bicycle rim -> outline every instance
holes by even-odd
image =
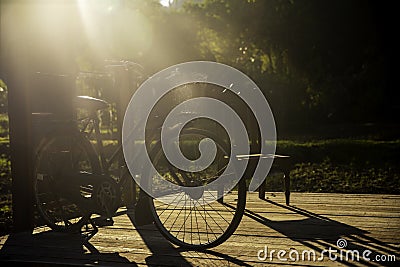
[[[63,183],[60,180],[63,173],[72,171],[75,173],[83,172],[100,173],[100,167],[97,158],[89,141],[82,136],[77,134],[70,135],[57,133],[46,139],[36,156],[34,171],[34,189],[36,205],[41,217],[50,228],[57,231],[66,232],[78,232],[82,227],[90,219],[91,213],[88,207],[84,207],[75,199],[80,198],[88,201],[92,197],[93,185],[83,183],[76,188],[67,188],[71,192],[67,192],[65,187],[69,187],[68,181]],[[69,197],[73,194],[76,194],[76,198]]]
[[[246,197],[246,189],[245,180],[241,179],[237,185],[231,190],[231,186],[218,190],[210,190],[204,191],[202,197],[194,196],[184,192],[175,192],[166,190],[158,199],[151,198],[151,208],[155,223],[162,234],[171,242],[181,247],[198,250],[214,247],[224,242],[234,233],[240,222],[244,212]],[[155,152],[152,153],[154,166],[158,166],[158,172],[168,180],[177,180],[181,176],[190,174],[185,174],[171,166],[163,155],[160,144],[154,148]],[[210,178],[219,175],[224,170],[226,161],[220,166],[222,162],[218,162],[215,173],[191,173],[191,179],[195,179],[202,175]],[[218,159],[226,159],[229,153],[227,153],[223,146],[219,144],[218,147],[221,154]],[[205,132],[190,131],[185,134],[193,134],[204,138]],[[167,198],[173,201],[162,201]],[[210,198],[214,201],[203,201]],[[220,197],[224,195],[222,202]]]

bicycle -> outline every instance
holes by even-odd
[[[108,107],[108,103],[100,99],[84,96],[79,96],[76,103],[88,110],[88,117],[63,125],[43,138],[36,155],[34,169],[34,188],[36,205],[42,218],[51,229],[64,232],[78,232],[89,222],[93,224],[92,215],[97,214],[106,217],[112,217],[121,205],[121,196],[126,184],[133,181],[125,163],[117,163],[123,157],[121,143],[107,160],[103,152],[103,141],[99,126],[98,111]],[[234,232],[238,226],[244,213],[246,198],[246,180],[242,178],[233,190],[231,185],[195,195],[190,190],[178,192],[161,188],[162,195],[155,198],[140,190],[135,216],[140,219],[139,206],[144,206],[150,209],[153,222],[166,239],[178,246],[193,249],[204,249],[216,246],[227,240]],[[182,130],[179,144],[172,141],[168,144],[183,147],[183,152],[194,158],[198,157],[198,149],[192,149],[193,144],[196,148],[200,141],[206,137],[214,139],[217,147],[217,155],[211,166],[203,171],[194,173],[181,170],[170,164],[164,154],[158,131],[162,125],[157,125],[146,142],[151,160],[158,172],[158,176],[177,185],[189,187],[204,185],[210,183],[220,176],[225,170],[230,158],[230,148],[226,141],[211,131],[198,128],[193,124]],[[131,175],[139,175],[145,181],[140,185],[158,187],[156,177],[151,175],[148,169],[145,165],[143,169]],[[112,176],[111,169],[116,164],[119,174]],[[210,204],[204,202],[204,195],[213,200]],[[92,133],[95,137],[95,143],[89,139]],[[173,201],[163,202],[166,197]],[[177,206],[177,202],[185,203]],[[95,150],[92,142],[97,145]],[[128,66],[123,61],[122,66]],[[82,126],[79,130],[78,123]]]

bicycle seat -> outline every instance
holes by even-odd
[[[109,104],[109,103],[103,100],[88,96],[77,96],[75,99],[75,103],[77,107],[95,111],[104,109],[108,108]]]

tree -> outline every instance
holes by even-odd
[[[329,2],[314,0],[307,1],[299,0],[270,0],[266,1],[256,0],[233,1],[229,0],[207,0],[202,3],[189,4],[185,6],[185,10],[199,25],[200,32],[198,36],[199,46],[202,54],[211,53],[219,61],[227,63],[243,70],[256,80],[276,109],[280,109],[279,115],[283,120],[319,122],[332,121],[360,121],[377,120],[383,97],[382,89],[384,56],[377,46],[378,37],[372,2],[354,0],[350,1],[342,0]]]

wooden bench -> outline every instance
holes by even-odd
[[[274,170],[280,171],[284,174],[283,179],[285,198],[286,205],[290,205],[290,171],[292,168],[291,160],[290,156],[284,155],[274,155],[274,161],[271,168],[271,171],[276,171]],[[263,182],[258,189],[259,197],[261,199],[265,199],[266,187],[266,182],[268,178],[268,176]]]
[[[274,160],[270,171],[279,171],[284,174],[283,179],[285,198],[286,205],[290,205],[290,170],[292,169],[292,165],[290,156],[284,155],[280,155],[274,154],[276,155],[269,155],[265,158],[269,158],[273,157]],[[258,188],[259,198],[264,200],[266,191],[266,182],[268,178],[267,176],[262,183]],[[247,155],[240,155],[239,157],[242,159],[246,159],[248,160],[260,158],[260,154],[251,154]],[[218,192],[218,202],[223,203],[223,196],[224,192],[222,187]],[[252,163],[256,163],[253,160]]]

